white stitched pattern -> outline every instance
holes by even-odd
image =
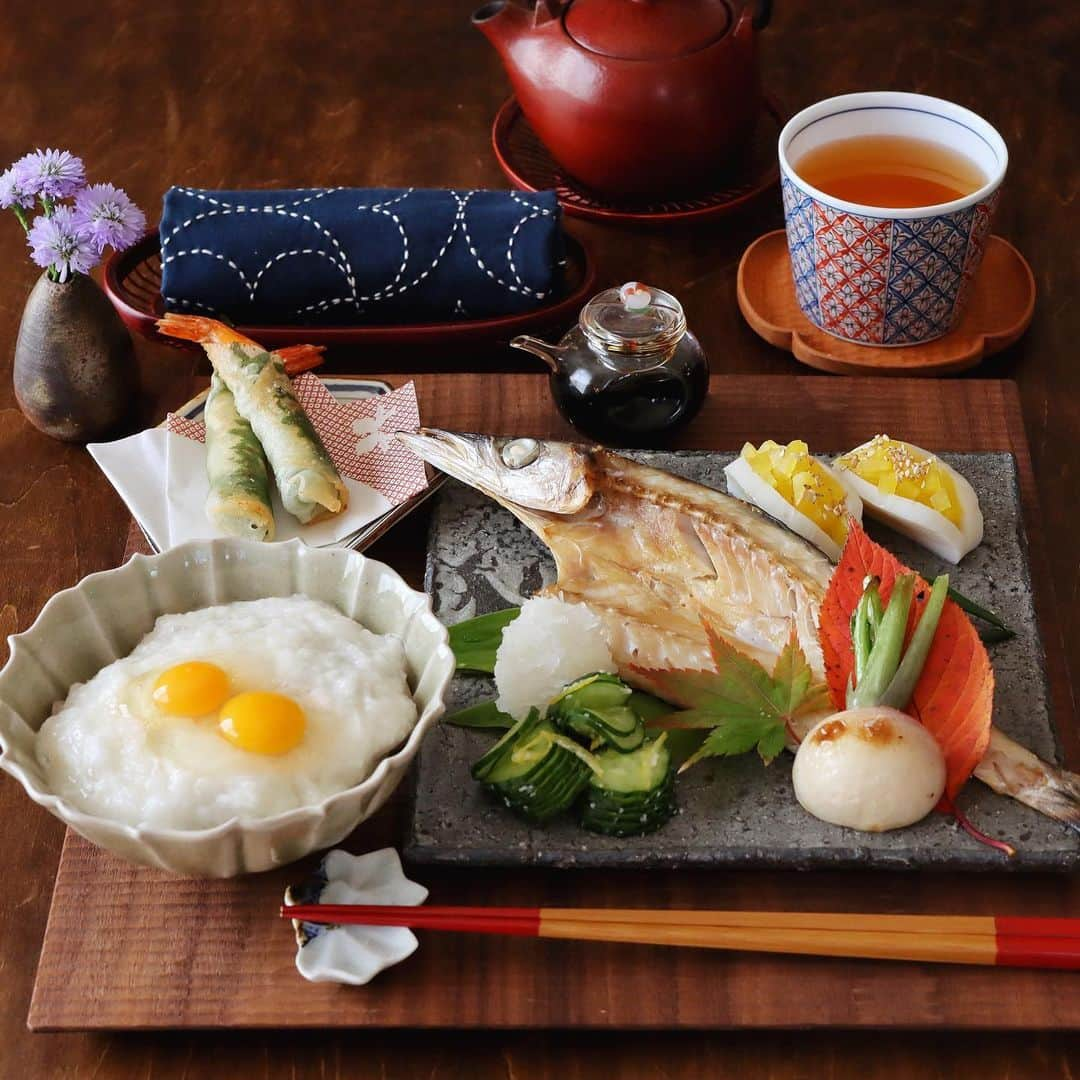
[[[314,255],[324,258],[333,263],[333,257],[328,253],[319,249],[305,248],[281,252],[276,255],[271,259],[259,270],[249,291],[250,296],[253,300],[255,292],[262,277],[273,265],[288,257]]]
[[[517,284],[528,292],[515,266],[513,258],[513,245],[520,230],[528,222],[544,215],[545,211],[539,209],[519,220],[512,230],[508,243],[507,258],[509,268]]]
[[[170,260],[188,256],[206,256],[225,263],[238,275],[245,288],[249,288],[246,277],[240,267],[230,259],[223,255],[209,249],[197,248],[196,249],[184,250],[179,251],[170,256]]]
[[[168,305],[177,305],[196,308],[207,312],[213,315],[217,315],[217,308],[199,301],[191,300],[184,298],[177,298],[169,296],[163,296],[164,302]]]
[[[340,261],[327,252],[317,251],[324,256],[344,275],[355,299],[356,295],[355,277],[348,259],[336,237],[319,222],[309,215],[283,209],[283,206],[246,208],[242,206],[230,206],[207,196],[206,200],[220,206],[219,210],[210,211],[197,215],[173,229],[169,237],[163,242],[162,251],[169,239],[181,229],[197,221],[216,216],[245,213],[271,213],[307,222],[329,240],[339,255]],[[248,290],[249,300],[253,300],[258,283],[258,277],[253,285],[249,285],[237,265],[223,256],[206,249],[199,249],[199,253],[213,256],[229,263],[240,275]],[[187,252],[177,252],[163,257],[162,266],[166,265]]]
[[[195,215],[173,228],[169,236],[162,241],[162,251],[167,246],[175,234],[197,222],[217,216],[227,216],[231,214],[252,213],[269,213],[303,220],[310,223],[337,247],[341,257],[340,264],[335,260],[335,264],[346,276],[351,276],[351,268],[335,237],[318,222],[309,216],[272,207],[262,207],[246,208],[241,206],[233,207],[229,206]],[[176,254],[167,256],[163,260],[163,265],[169,264]]]
[[[414,287],[429,276],[431,272],[435,269],[447,251],[463,220],[465,205],[473,193],[469,192],[463,200],[453,193],[458,204],[458,208],[453,221],[450,232],[430,264],[419,274],[409,282],[392,293],[386,295],[398,295]]]
[[[477,191],[446,191],[457,205],[450,228],[430,262],[407,280],[411,255],[409,232],[399,215],[389,208],[405,202],[415,191],[414,187],[378,202],[357,205],[357,211],[383,215],[395,224],[401,240],[401,260],[389,281],[368,293],[361,296],[349,257],[335,234],[309,213],[298,209],[346,188],[296,189],[311,193],[269,205],[235,204],[196,189],[181,187],[174,189],[208,207],[176,224],[162,240],[163,267],[177,259],[196,255],[213,258],[228,265],[238,276],[252,302],[263,278],[275,264],[289,257],[312,256],[323,258],[343,275],[349,295],[323,298],[297,309],[297,316],[349,304],[359,311],[367,304],[398,297],[421,284],[437,269],[460,231],[466,249],[482,274],[506,291],[543,300],[550,292],[535,289],[524,282],[514,257],[517,238],[529,221],[556,215],[554,209],[541,207],[514,192],[507,193],[512,201],[528,211],[514,224],[506,241],[505,260],[510,280],[504,279],[481,255],[468,229],[467,208]],[[315,246],[295,248],[275,254],[250,279],[230,257],[202,246],[175,251],[171,249],[177,235],[203,220],[241,214],[270,214],[306,223],[328,242],[328,248]],[[169,303],[214,310],[201,302],[166,297]],[[454,314],[465,313],[460,298],[454,306]]]
[[[301,199],[271,205],[264,208],[268,211],[278,210],[303,205],[344,189],[340,187],[327,188],[297,189],[311,191],[313,194]],[[208,195],[204,192],[191,188],[178,186],[176,190],[184,194],[215,205],[228,207],[232,204],[225,203]]]
[[[379,210],[387,206],[394,205],[401,202],[414,192],[415,188],[409,188],[403,193],[395,198],[372,204],[362,204],[357,208],[365,211],[365,209],[374,211]]]
[[[392,212],[381,208],[386,203],[367,207],[361,206],[357,208],[361,210],[367,209],[373,212],[389,217],[397,227],[402,241],[402,256],[400,265],[392,281],[386,286],[373,294],[362,296],[355,296],[355,288],[354,293],[358,308],[360,303],[381,299],[386,296],[392,295],[392,291],[404,274],[407,266],[409,255],[408,235],[398,216]]]
[[[323,312],[333,306],[337,306],[343,303],[352,302],[352,296],[324,299],[305,306],[296,310],[295,314],[298,315],[308,314],[316,311]]]
[[[519,284],[511,284],[505,281],[486,265],[476,248],[469,234],[464,214],[462,214],[461,228],[469,252],[473,257],[478,267],[490,278],[511,292],[520,292],[526,295],[534,296],[538,301],[548,295],[547,291],[534,290],[522,283],[514,272]],[[510,250],[513,240],[513,233],[508,243],[507,259],[511,266]],[[525,222],[521,221],[515,229],[515,232]]]
[[[524,198],[517,192],[512,190],[507,192],[510,198],[516,203],[531,211],[536,211],[536,213],[542,216],[552,216],[554,212],[551,208],[540,207]]]
[[[451,192],[457,203],[458,208],[449,234],[429,265],[410,281],[396,289],[391,287],[370,295],[357,297],[357,306],[359,310],[360,302],[383,299],[400,295],[413,288],[430,275],[444,256],[464,219],[464,209],[474,192],[469,191],[463,198],[455,192]],[[317,311],[321,312],[326,310],[331,306],[338,306],[347,297],[321,300],[297,309],[296,314],[301,315]],[[401,270],[395,279],[395,284],[400,278],[407,259],[403,259]],[[390,215],[401,226],[395,215]]]

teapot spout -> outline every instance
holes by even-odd
[[[521,6],[508,0],[492,0],[474,11],[470,20],[473,26],[480,30],[500,52],[509,47],[513,41],[530,30],[530,21],[527,11]]]
[[[552,373],[558,374],[563,370],[563,366],[561,354],[562,350],[560,346],[550,344],[540,339],[527,335],[520,335],[513,338],[510,342],[511,347],[531,353],[543,360]]]
[[[549,23],[558,21],[562,12],[562,0],[538,0],[531,8],[513,0],[491,0],[474,11],[471,17],[471,23],[484,34],[500,52],[505,52],[520,38]]]

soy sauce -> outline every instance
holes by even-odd
[[[594,296],[579,313],[578,321],[556,345],[528,335],[518,335],[509,344],[542,358],[551,372],[550,389],[560,412],[579,432],[595,441],[620,446],[652,446],[662,444],[671,433],[697,415],[708,390],[708,363],[700,344],[687,327],[683,309],[675,297],[663,290],[629,281],[619,288],[610,288]]]
[[[691,420],[700,410],[708,389],[708,366],[704,355],[693,334],[687,333],[676,347],[672,356],[659,368],[651,364],[647,370],[614,372],[605,364],[579,363],[572,375],[552,374],[550,378],[551,393],[560,411],[577,430],[592,439],[608,445],[649,447],[662,444],[670,434]]]

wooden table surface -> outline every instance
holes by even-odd
[[[2,0],[0,165],[35,145],[69,147],[84,156],[93,178],[121,183],[153,216],[168,183],[220,186],[347,184],[502,186],[489,146],[490,120],[508,90],[496,56],[467,22],[470,5],[276,0],[162,0],[151,4],[112,0],[39,11],[14,0]],[[1037,474],[1046,537],[1073,683],[1080,680],[1080,564],[1076,558],[1075,501],[1080,473],[1080,368],[1074,352],[1080,321],[1071,293],[1077,277],[1077,8],[1051,0],[1022,4],[959,0],[945,10],[934,0],[821,4],[806,0],[782,0],[761,46],[767,86],[793,109],[834,93],[877,87],[929,92],[970,105],[997,125],[1009,143],[1013,164],[995,229],[1018,245],[1033,265],[1040,292],[1034,324],[1021,343],[981,367],[979,374],[1017,379]],[[1071,1077],[1080,1060],[1066,1036],[835,1033],[560,1036],[395,1034],[30,1036],[23,1027],[63,829],[4,776],[0,781],[0,833],[4,878],[0,908],[0,1074],[27,1077],[324,1076],[578,1078],[593,1077]],[[121,558],[128,515],[84,452],[39,436],[18,414],[10,384],[10,359],[24,297],[35,277],[13,220],[0,236],[0,634],[26,627],[51,593]],[[680,297],[717,370],[786,374],[796,363],[754,338],[736,311],[733,276],[740,252],[755,235],[779,224],[778,199],[745,216],[708,226],[653,231],[571,224],[596,255],[604,285],[632,277],[657,282]],[[139,345],[144,390],[134,422],[154,419],[187,396],[197,363],[189,354]],[[396,357],[343,353],[331,361],[338,370],[386,370]],[[491,371],[519,364],[505,352],[478,350],[452,363]],[[431,352],[402,366],[444,368],[451,359]]]

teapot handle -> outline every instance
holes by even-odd
[[[772,13],[772,0],[756,0],[752,20],[752,26],[755,31],[759,31],[765,29],[768,25],[771,19]]]

